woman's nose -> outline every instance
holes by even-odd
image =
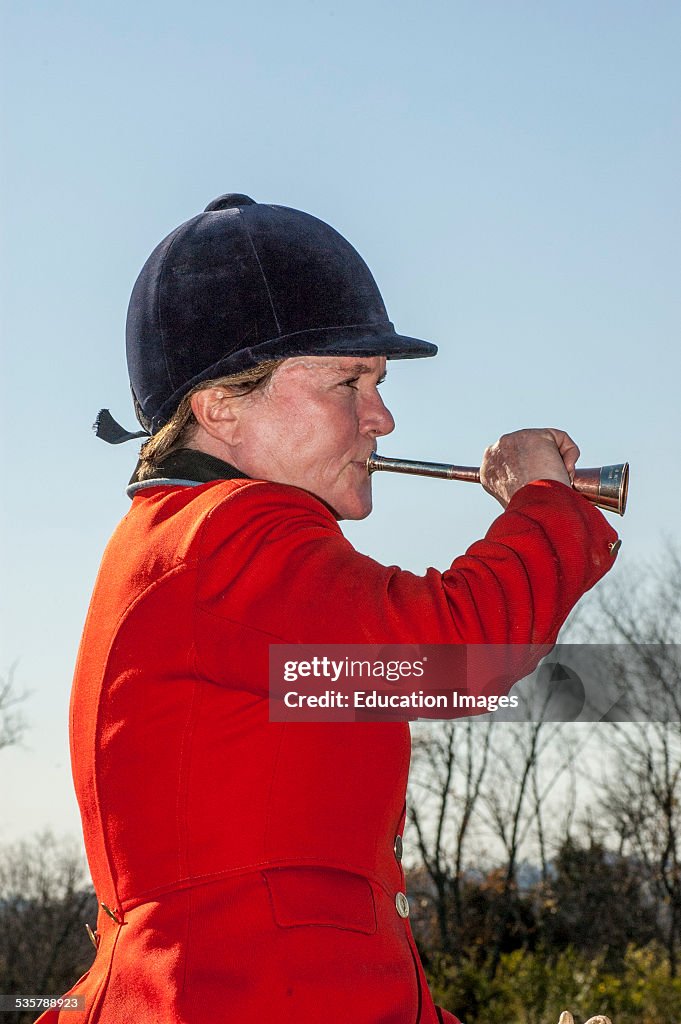
[[[376,393],[368,404],[365,413],[365,420],[364,431],[372,433],[375,437],[387,435],[395,429],[395,422],[392,415],[381,398],[380,394]]]

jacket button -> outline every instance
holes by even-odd
[[[403,892],[397,892],[395,899],[396,909],[400,917],[407,918],[410,912],[408,899]]]
[[[402,861],[403,849],[403,841],[401,836],[397,835],[394,840],[393,848],[395,857],[398,862]]]

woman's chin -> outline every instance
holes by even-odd
[[[373,505],[371,492],[368,488],[368,493],[359,495],[353,500],[349,500],[338,503],[338,508],[335,512],[337,520],[361,520],[367,517],[371,513]]]

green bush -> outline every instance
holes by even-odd
[[[605,954],[590,958],[571,948],[554,955],[541,950],[530,952],[519,950],[503,955],[495,978],[490,978],[488,965],[465,958],[433,957],[429,971],[432,990],[436,1002],[462,1017],[467,1024],[557,1024],[562,1009],[570,1009],[578,1022],[594,1014],[603,1013],[611,1017],[613,1024],[677,1024],[681,1019],[681,978],[671,978],[665,953],[656,945],[643,948],[629,947],[617,972],[604,970]]]

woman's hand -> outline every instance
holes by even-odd
[[[515,492],[529,482],[542,479],[557,480],[571,487],[576,463],[580,453],[578,446],[566,432],[552,428],[524,429],[504,435],[494,444],[487,448],[483,456],[480,472],[482,486],[499,501],[505,509]]]

